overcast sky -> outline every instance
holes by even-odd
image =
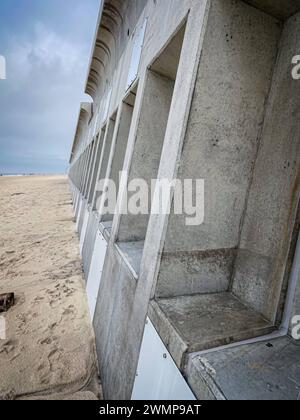
[[[91,98],[83,94],[89,59],[101,0],[0,0],[0,55],[5,56],[7,63],[7,81],[0,80],[0,173],[61,173],[66,171],[78,115],[80,102]]]

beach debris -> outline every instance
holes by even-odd
[[[18,192],[16,193],[11,194],[12,197],[15,196],[25,195],[25,193]]]
[[[3,294],[0,294],[0,313],[8,311],[14,304],[15,302],[15,297],[14,293],[7,293]]]

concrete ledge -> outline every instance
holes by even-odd
[[[99,229],[103,236],[106,240],[108,242],[109,242],[111,234],[113,221],[108,221],[106,222],[100,222],[99,225]]]
[[[287,337],[283,337],[275,340],[246,345],[230,349],[217,351],[206,355],[194,357],[189,365],[187,372],[187,379],[198,399],[203,400],[220,400],[224,399],[231,400],[299,400],[300,392],[300,344]]]
[[[134,278],[138,280],[140,270],[140,266],[144,248],[144,241],[140,241],[138,242],[119,242],[115,244],[116,248],[126,264]]]
[[[149,314],[152,321],[159,334],[168,348],[176,363],[179,368],[184,368],[185,359],[185,353],[192,353],[264,335],[273,332],[275,328],[266,320],[261,315],[250,309],[229,292],[205,295],[184,296],[175,298],[161,299],[151,302]]]

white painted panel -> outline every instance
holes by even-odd
[[[89,212],[87,208],[85,211],[83,223],[80,239],[80,254],[82,254],[83,247],[86,234],[89,218],[90,213]]]
[[[193,394],[159,336],[150,320],[147,319],[140,355],[135,383],[132,396],[132,400],[184,400],[182,401],[196,400]]]
[[[93,320],[95,311],[98,294],[99,289],[101,281],[102,273],[105,260],[106,253],[107,247],[107,243],[102,234],[98,230],[97,232],[93,254],[87,284],[87,290],[88,302],[92,321]]]
[[[147,23],[147,19],[146,18],[142,26],[137,27],[133,35],[133,47],[130,66],[129,71],[126,89],[128,89],[136,79],[138,74],[141,57],[144,41]]]

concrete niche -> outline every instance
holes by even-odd
[[[295,250],[295,238],[300,225],[295,222],[299,200],[300,135],[299,120],[300,104],[299,85],[291,76],[291,59],[299,49],[300,14],[286,20],[281,8],[273,7],[276,2],[255,2],[256,8],[242,1],[213,1],[210,8],[193,100],[178,175],[182,179],[205,179],[205,219],[203,225],[186,227],[185,216],[170,215],[154,299],[150,306],[150,317],[165,342],[170,343],[170,350],[178,365],[183,366],[186,353],[195,352],[266,334],[278,328],[281,321],[292,258]],[[136,235],[141,238],[141,225]],[[262,10],[258,9],[259,3],[263,4]]]
[[[184,25],[174,36],[165,48],[153,62],[149,67],[146,78],[146,82],[137,132],[135,145],[129,177],[129,181],[136,179],[142,179],[147,182],[149,191],[149,203],[148,214],[142,214],[134,215],[130,214],[122,216],[118,236],[118,245],[138,273],[144,246],[144,242],[148,226],[151,201],[150,193],[151,189],[151,181],[157,178],[169,115],[183,42],[186,27]]]

